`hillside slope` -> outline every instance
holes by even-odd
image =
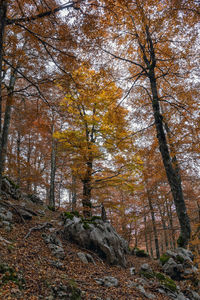
[[[194,299],[185,297],[179,290],[173,295],[173,284],[171,284],[172,290],[170,290],[170,284],[166,285],[164,281],[160,281],[155,277],[148,278],[141,275],[140,269],[143,264],[148,264],[155,274],[161,274],[161,268],[157,262],[149,258],[142,258],[131,255],[127,255],[127,267],[123,268],[119,266],[110,266],[95,253],[79,247],[75,244],[69,241],[65,241],[59,236],[64,253],[58,251],[59,247],[44,241],[50,234],[61,231],[63,226],[60,216],[60,212],[52,212],[45,207],[26,200],[15,200],[7,195],[1,202],[0,207],[0,226],[0,299],[12,299],[35,300],[44,299],[48,300],[59,299],[132,299]],[[84,263],[78,256],[80,252],[91,255],[95,262]],[[177,287],[185,289],[190,287],[191,281],[186,282],[177,282]],[[5,208],[13,215],[12,220],[3,220],[3,214],[5,217]],[[23,216],[23,206],[31,216],[27,217]],[[167,292],[163,292],[164,284]]]

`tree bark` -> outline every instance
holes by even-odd
[[[146,213],[144,216],[144,224],[145,236],[145,240],[146,252],[149,253],[148,241],[147,234],[147,230],[146,217]]]
[[[52,140],[51,157],[51,167],[50,182],[50,186],[49,201],[49,205],[54,211],[55,209],[55,183],[56,165],[56,142],[54,138],[52,136]],[[53,127],[52,129],[52,134],[53,132]]]
[[[164,130],[163,117],[161,114],[158,93],[157,82],[155,74],[156,60],[153,43],[149,30],[148,26],[146,24],[146,36],[148,44],[148,51],[151,59],[148,59],[141,44],[140,45],[144,55],[143,57],[147,68],[147,77],[149,78],[151,90],[152,98],[152,106],[158,140],[159,144],[159,148],[167,177],[171,190],[173,197],[176,210],[180,225],[181,230],[179,240],[181,246],[186,247],[189,241],[191,232],[190,221],[187,213],[183,194],[180,174],[178,170],[177,165],[173,166],[173,160],[170,153],[166,137]]]
[[[82,201],[83,207],[83,214],[85,218],[89,218],[92,216],[92,212],[91,210],[92,206],[91,201],[91,192],[92,188],[91,184],[92,172],[92,161],[88,161],[87,164],[87,168],[86,173],[83,180],[82,179],[83,187],[83,197]]]
[[[156,256],[158,260],[160,256],[159,245],[157,230],[156,226],[155,215],[152,202],[151,196],[149,191],[147,187],[147,194],[149,206],[151,215],[152,223],[153,230],[154,234],[155,247],[156,251]]]
[[[2,126],[2,86],[3,66],[3,49],[4,37],[6,21],[7,9],[7,1],[5,0],[1,0],[0,3],[0,132],[1,134]]]
[[[76,209],[77,198],[76,185],[76,180],[77,182],[76,177],[73,173],[72,175],[72,211],[75,211]]]

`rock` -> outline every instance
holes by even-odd
[[[93,263],[95,266],[96,264],[92,256],[93,255],[91,255],[87,253],[86,256],[86,257],[88,261],[89,262]]]
[[[63,270],[65,269],[63,263],[62,263],[59,261],[50,261],[50,264],[58,269]]]
[[[109,264],[118,264],[125,267],[126,263],[125,254],[128,253],[128,245],[124,239],[118,235],[114,228],[108,222],[104,222],[100,219],[96,219],[93,221],[83,220],[79,217],[73,216],[73,219],[66,219],[64,228],[64,232],[63,236],[64,238],[75,242],[82,247],[92,250],[98,253],[98,255],[106,259]]]
[[[164,272],[172,278],[172,279],[179,280],[181,279],[181,273],[183,273],[183,265],[181,264],[177,264],[174,260],[173,258],[170,258],[163,266],[162,268]]]
[[[68,285],[64,285],[61,283],[57,284],[54,286],[52,286],[53,296],[54,296],[53,299],[60,299],[66,300],[64,299],[75,300],[81,300],[81,290],[78,288],[77,287],[75,282],[73,281],[69,281]],[[50,299],[52,299],[51,297]]]
[[[200,295],[196,292],[189,289],[186,289],[184,292],[184,294],[188,299],[193,300],[200,300]]]
[[[108,287],[117,287],[118,285],[118,279],[114,278],[116,277],[108,276],[103,277],[105,278],[96,278],[95,281],[100,285]]]
[[[189,250],[184,248],[179,247],[179,248],[176,249],[176,251],[178,255],[182,255],[185,260],[189,260],[193,261],[194,257],[193,253]]]
[[[192,279],[195,275],[197,271],[197,270],[194,265],[193,262],[194,257],[191,251],[180,247],[173,251],[169,250],[168,249],[164,255],[166,255],[166,257],[170,257],[168,260],[164,261],[164,263],[162,267],[163,271],[167,274],[172,278],[178,280],[188,279],[188,278]]]
[[[128,270],[130,271],[130,275],[135,275],[136,274],[135,267],[132,267]]]
[[[88,261],[85,254],[81,252],[78,252],[77,255],[82,262],[86,264],[88,264]]]
[[[140,266],[140,271],[149,272],[147,273],[152,273],[152,268],[148,265],[150,264],[145,263]]]
[[[51,250],[53,255],[59,259],[64,259],[65,257],[65,253],[63,248],[62,243],[58,237],[57,238],[56,233],[55,233],[48,235],[44,234],[42,235],[44,240],[48,245],[48,246]]]
[[[137,289],[147,298],[150,299],[155,299],[156,298],[155,295],[151,294],[152,293],[147,293],[142,285],[138,285]]]
[[[10,211],[3,207],[0,207],[0,219],[3,221],[12,222],[13,218],[13,215]]]
[[[13,199],[17,200],[21,197],[21,193],[19,187],[10,179],[6,177],[3,177],[2,180],[2,191],[7,194],[11,195]]]

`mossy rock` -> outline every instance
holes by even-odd
[[[182,264],[184,263],[184,258],[182,256],[178,255],[176,257],[176,261]]]
[[[149,272],[145,271],[140,271],[140,275],[141,275],[146,278],[149,279],[151,279],[155,277],[154,273]]]
[[[168,255],[164,253],[160,258],[160,262],[162,263],[163,266],[170,258],[170,256],[168,256]]]
[[[176,283],[169,277],[164,275],[164,274],[157,272],[153,273],[155,274],[155,276],[163,286],[167,288],[173,292],[176,292],[177,290]]]
[[[63,212],[62,215],[62,219],[63,217],[64,221],[68,219],[72,220],[74,217],[74,216],[79,217],[81,217],[78,211],[74,211],[70,212],[66,211],[68,212]]]

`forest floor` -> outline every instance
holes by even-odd
[[[0,228],[0,250],[1,260],[13,268],[17,273],[21,273],[25,281],[24,287],[20,289],[18,285],[11,280],[0,285],[0,300],[8,299],[33,300],[46,299],[47,296],[50,295],[51,287],[61,283],[65,284],[70,280],[76,283],[83,293],[83,299],[120,299],[124,300],[129,299],[147,299],[134,287],[127,287],[129,281],[134,281],[138,276],[140,265],[147,262],[156,271],[160,271],[159,263],[149,258],[141,258],[131,255],[127,255],[127,267],[123,268],[118,266],[110,266],[100,259],[97,255],[70,242],[62,240],[65,253],[65,259],[61,261],[63,265],[62,271],[51,265],[51,261],[56,261],[49,248],[45,243],[42,237],[43,232],[49,233],[48,229],[44,229],[36,231],[32,231],[28,238],[25,237],[31,228],[47,222],[55,223],[58,229],[60,222],[60,212],[54,212],[48,211],[44,216],[36,216],[31,220],[24,223],[15,223],[11,232],[7,232],[4,228]],[[100,286],[95,280],[95,278],[101,278],[105,276],[112,276],[118,279],[119,283],[118,287],[108,287]],[[92,254],[95,261],[96,265],[91,263],[85,264],[81,262],[77,255],[80,251]],[[156,291],[156,283],[150,286],[147,291],[155,295],[157,299],[170,299]],[[136,275],[131,275],[129,269],[134,266],[136,270]],[[8,243],[3,242],[2,238],[10,242]]]

